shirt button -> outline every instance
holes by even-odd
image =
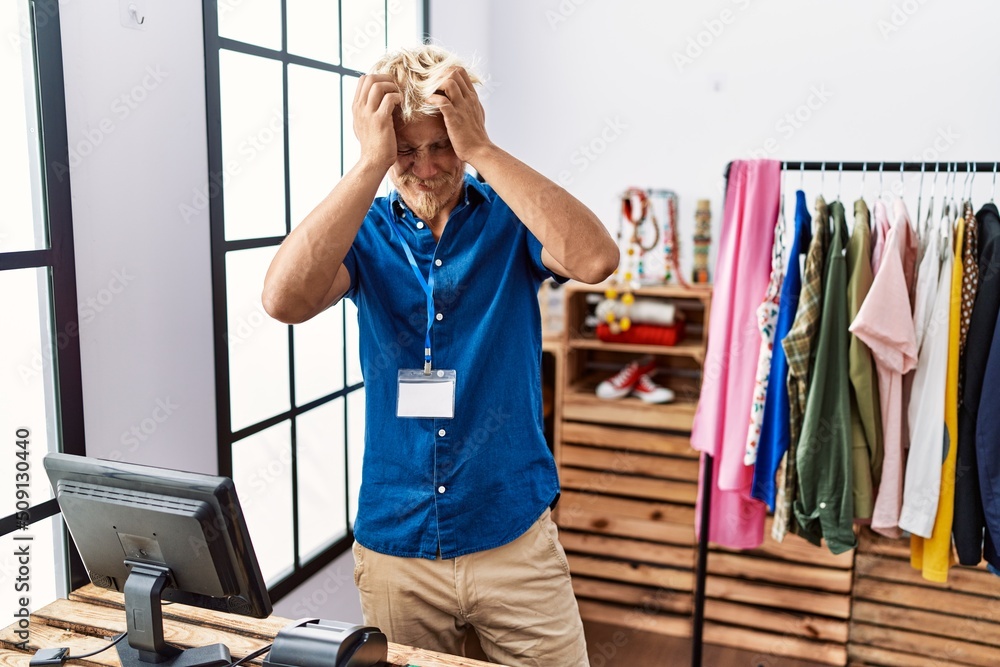
[[[440,437],[444,437],[446,434],[446,430],[442,428],[443,429],[439,429],[438,434]]]
[[[435,317],[435,319],[439,321],[443,320],[443,314],[441,313],[437,313]]]
[[[423,229],[425,225],[424,224],[422,221],[418,221],[416,224],[417,229]]]
[[[435,261],[435,265],[439,267],[442,266],[443,263],[441,259],[436,259]]]
[[[819,505],[820,509],[825,509],[827,504],[824,502],[820,502]]]
[[[445,493],[446,489],[446,487],[442,485],[438,487],[438,492],[442,494]]]

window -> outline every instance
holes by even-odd
[[[364,430],[364,389],[360,370],[356,309],[346,300],[304,324],[289,327],[268,318],[259,302],[264,274],[282,239],[330,190],[360,154],[352,129],[350,108],[359,77],[389,48],[419,43],[427,5],[413,0],[256,0],[252,2],[205,2],[206,62],[220,473],[234,477],[272,600],[277,600],[350,546],[356,508]]]
[[[6,162],[0,192],[5,209],[0,217],[0,350],[0,450],[3,461],[0,488],[2,506],[28,512],[30,524],[21,513],[0,517],[0,580],[8,582],[0,591],[0,609],[17,611],[19,597],[29,597],[32,612],[67,591],[67,541],[60,520],[50,518],[59,512],[41,462],[45,452],[55,451],[84,454],[83,421],[73,239],[70,202],[69,169],[58,8],[56,0],[17,0],[0,4],[0,33],[6,36],[0,55],[0,150]],[[14,590],[21,565],[14,554],[19,547],[28,547],[31,557],[28,589]],[[74,568],[74,584],[86,583],[86,573]]]

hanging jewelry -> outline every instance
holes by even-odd
[[[640,230],[644,224],[648,224],[651,210],[646,192],[635,187],[626,189],[622,196],[621,221],[618,235],[619,247],[623,235],[628,239],[621,264],[612,275],[612,285],[605,290],[605,297],[612,300],[621,300],[621,316],[617,315],[620,308],[614,307],[605,316],[611,332],[616,334],[630,329],[631,323],[629,312],[634,300],[633,290],[640,284],[645,269],[641,253],[656,246],[659,239],[659,231],[654,221],[655,238],[649,247],[644,246],[641,239]],[[627,224],[631,224],[630,233],[625,234],[624,229]],[[639,202],[636,207],[633,200]]]

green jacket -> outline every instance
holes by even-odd
[[[798,493],[794,503],[795,517],[799,527],[799,534],[815,544],[825,538],[831,552],[838,554],[857,546],[853,529],[854,505],[852,482],[852,465],[848,359],[849,334],[848,327],[846,246],[848,238],[843,204],[836,200],[830,206],[833,231],[826,262],[820,322],[801,433],[796,451],[796,464],[798,476]]]

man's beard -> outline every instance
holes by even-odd
[[[433,220],[446,207],[454,201],[464,178],[463,171],[459,170],[453,173],[443,174],[431,179],[421,179],[409,174],[402,174],[392,179],[394,185],[401,194],[406,205],[421,219],[427,221]],[[430,190],[417,189],[418,185],[430,186]],[[403,187],[407,187],[407,193],[403,195]]]

